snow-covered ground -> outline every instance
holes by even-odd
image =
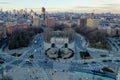
[[[12,77],[13,79],[14,80],[48,80],[48,78],[44,70],[41,68],[27,67],[16,67],[18,68],[11,69],[7,74],[7,75]]]
[[[48,43],[44,42],[44,49],[46,50],[51,47],[51,43]],[[69,44],[68,43],[68,48],[72,49],[74,52],[74,42],[73,42]],[[65,45],[63,44],[61,45],[57,44],[58,47],[61,47]]]

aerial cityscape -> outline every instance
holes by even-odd
[[[77,1],[63,0],[58,1],[56,0],[18,0],[0,0],[0,80],[120,80],[120,0],[75,0]]]

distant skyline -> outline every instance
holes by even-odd
[[[40,11],[41,7],[43,7],[44,6],[48,12],[65,11],[81,12],[93,12],[93,10],[96,12],[111,12],[120,13],[120,0],[0,0],[0,8],[3,8],[3,10],[19,9],[32,9],[36,11]]]

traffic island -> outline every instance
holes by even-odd
[[[115,73],[115,72],[112,68],[104,67],[101,69],[106,72]]]
[[[83,51],[85,52],[80,52],[80,55],[81,59],[92,59],[94,58],[90,55],[88,51]]]
[[[12,55],[11,53],[11,56],[16,57],[17,57],[17,58],[21,56],[22,54],[17,53],[13,53]]]
[[[100,55],[100,57],[110,57],[108,55],[102,54],[104,55]]]
[[[34,59],[34,55],[33,54],[29,56],[29,59],[32,59],[30,60]]]

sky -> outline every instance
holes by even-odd
[[[48,12],[51,11],[67,11],[82,12],[94,12],[92,11],[97,12],[113,12],[120,13],[120,0],[0,0],[0,8],[3,8],[4,10],[19,9],[31,9],[39,11],[41,8],[42,7],[44,6]]]

